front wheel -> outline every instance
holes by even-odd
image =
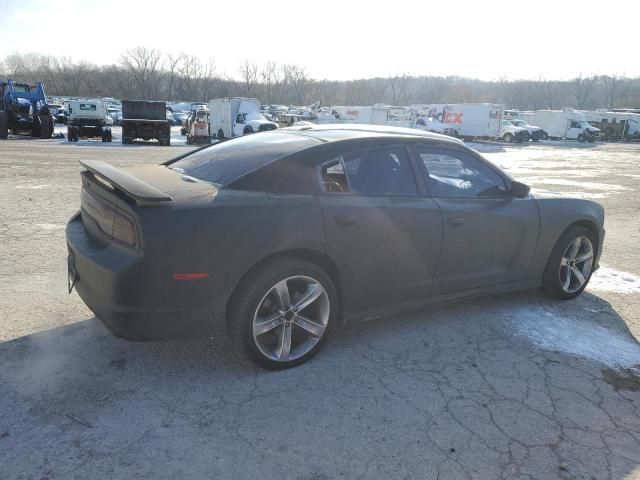
[[[511,143],[513,140],[513,135],[510,133],[505,133],[503,137],[503,140],[507,143]]]
[[[596,243],[594,235],[589,229],[579,226],[573,226],[562,235],[556,244],[548,261],[542,280],[542,289],[544,293],[551,297],[563,299],[571,299],[576,297],[584,290],[588,283],[593,270],[596,254]]]
[[[583,143],[586,141],[586,136],[583,134],[579,134],[577,138],[578,142]]]
[[[304,363],[316,354],[328,337],[337,319],[338,304],[336,289],[327,273],[315,264],[297,258],[279,258],[266,264],[240,284],[232,302],[228,317],[230,334],[234,340],[254,362],[268,369],[285,369]]]

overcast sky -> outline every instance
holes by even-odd
[[[639,0],[620,0],[609,3],[591,0],[452,1],[448,0],[394,1],[314,0],[145,1],[133,0],[1,0],[0,17],[0,58],[11,52],[37,52],[88,60],[97,64],[116,63],[124,50],[138,45],[154,47],[167,52],[184,52],[215,60],[219,72],[238,77],[238,66],[246,59],[260,64],[269,60],[295,63],[305,67],[312,78],[340,80],[407,73],[415,75],[458,75],[484,79],[515,78],[546,78],[565,79],[581,74],[618,74],[640,76]]]

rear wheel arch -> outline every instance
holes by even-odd
[[[229,313],[233,302],[237,295],[242,289],[242,287],[255,273],[264,268],[271,262],[276,262],[281,259],[300,259],[311,263],[322,269],[330,278],[334,285],[338,296],[338,306],[339,310],[338,315],[339,321],[341,321],[342,308],[343,302],[343,293],[340,270],[334,260],[329,256],[318,251],[304,248],[279,251],[267,256],[258,261],[245,272],[234,285],[225,305],[225,323],[229,332],[229,323],[230,318]]]

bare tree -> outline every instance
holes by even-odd
[[[121,56],[120,63],[126,72],[131,76],[138,88],[137,94],[146,99],[157,98],[159,91],[159,76],[162,65],[161,63],[162,55],[158,49],[139,46],[128,50]]]
[[[608,109],[616,106],[616,103],[619,92],[620,82],[620,78],[616,75],[606,75],[600,77],[600,81],[602,88],[602,92],[604,107]]]
[[[597,77],[594,76],[590,77],[584,77],[582,74],[569,81],[570,90],[574,100],[575,100],[575,107],[579,109],[583,109],[587,107],[589,101],[593,93],[594,88],[597,84]]]
[[[258,83],[258,66],[246,60],[239,68],[239,70],[241,77],[242,87],[244,96],[248,97],[253,96],[255,87]]]

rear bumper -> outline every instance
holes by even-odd
[[[76,276],[75,289],[83,301],[104,324],[117,336],[139,341],[205,337],[211,335],[212,311],[206,299],[212,297],[206,279],[201,281],[176,281],[163,261],[144,250],[134,250],[111,243],[105,246],[98,245],[88,236],[79,213],[67,223],[66,236],[69,254],[69,267]]]

